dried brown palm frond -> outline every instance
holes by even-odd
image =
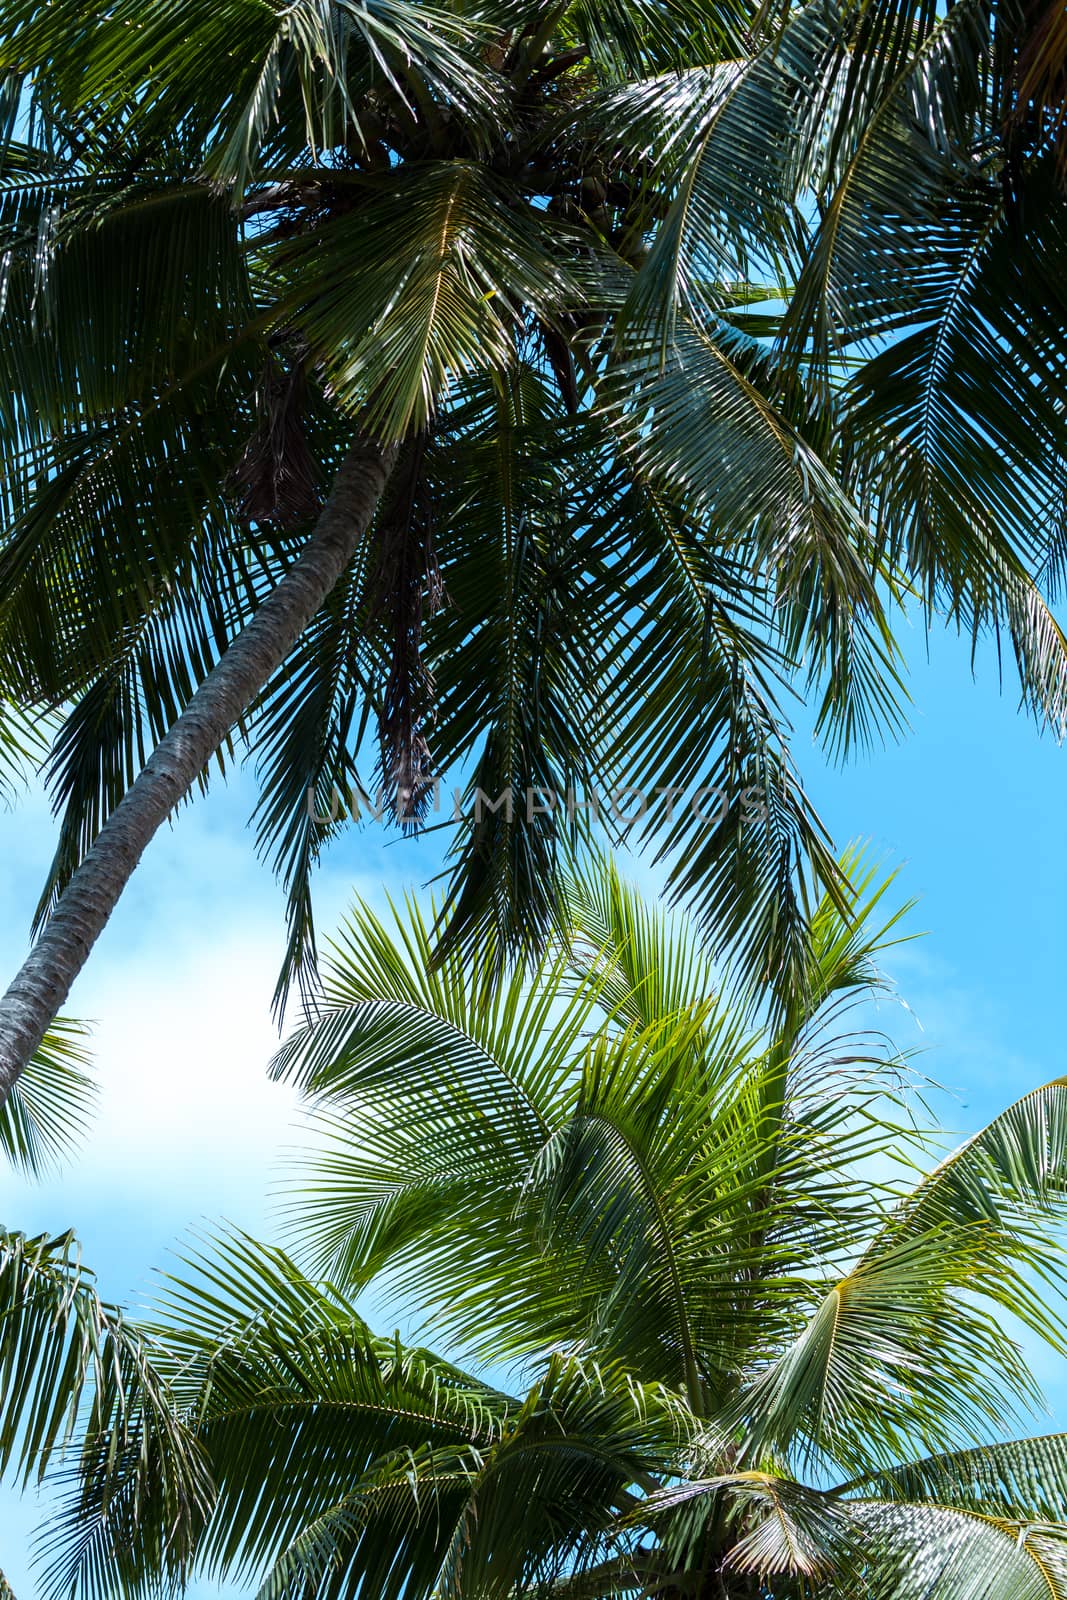
[[[390,668],[378,717],[383,785],[403,825],[414,825],[424,817],[435,771],[426,733],[434,719],[434,679],[422,653],[423,622],[444,604],[446,597],[434,543],[432,504],[423,471],[427,436],[425,429],[412,443],[398,471],[396,493],[379,529],[377,562],[370,572],[367,590],[368,618],[382,621],[387,629]]]
[[[320,475],[317,463],[308,442],[305,421],[306,379],[303,354],[297,354],[285,365],[273,351],[269,354],[258,394],[259,424],[232,476],[232,487],[239,496],[239,514],[247,523],[269,523],[285,529],[308,522],[316,516],[321,506]]]

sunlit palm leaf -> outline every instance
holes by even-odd
[[[91,1057],[83,1042],[89,1032],[83,1024],[60,1018],[55,1023],[8,1101],[0,1111],[0,1148],[12,1164],[36,1176],[42,1175],[79,1142],[90,1119],[97,1086],[87,1070]]]
[[[1057,1434],[982,1446],[977,1448],[908,1462],[846,1485],[848,1493],[917,1502],[925,1499],[1009,1521],[1024,1523],[1061,1523],[1067,1521],[1067,1437]]]

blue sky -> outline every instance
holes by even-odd
[[[282,944],[280,894],[254,858],[245,826],[253,791],[241,778],[188,808],[150,851],[72,996],[68,1012],[93,1020],[101,1105],[86,1146],[59,1176],[37,1185],[0,1171],[0,1219],[26,1231],[77,1229],[107,1297],[135,1301],[151,1290],[151,1275],[189,1228],[224,1217],[257,1232],[271,1231],[269,1191],[294,1120],[290,1092],[266,1082],[263,1069],[276,1040],[268,1009]],[[878,852],[902,866],[900,893],[921,900],[909,923],[927,936],[897,950],[888,964],[909,1010],[887,1004],[879,1021],[902,1045],[922,1048],[921,1067],[951,1092],[938,1105],[944,1120],[961,1132],[977,1127],[1006,1102],[1067,1069],[1062,1017],[1067,941],[1067,754],[1019,713],[1011,676],[1000,691],[993,652],[985,651],[972,681],[967,644],[939,634],[929,644],[917,630],[908,644],[913,730],[902,742],[833,770],[814,749],[797,748],[809,790],[838,840],[868,837]],[[391,843],[380,829],[351,829],[332,851],[317,894],[322,928],[335,924],[354,890],[374,898],[422,884],[438,866],[437,841]],[[10,975],[25,947],[27,922],[51,853],[53,829],[45,801],[34,795],[12,815],[0,815],[0,968]],[[0,1486],[0,1565],[23,1600],[35,1593],[27,1553],[40,1508]],[[1067,1368],[1044,1353],[1036,1363],[1056,1418],[1067,1427]]]

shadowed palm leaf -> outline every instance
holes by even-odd
[[[47,772],[63,817],[56,864],[41,901],[43,974],[59,993],[70,981],[62,897],[100,923],[111,907],[73,875],[127,796],[142,847],[175,795],[130,786],[204,681],[235,682],[234,653],[258,607],[293,590],[295,560],[318,547],[322,500],[356,434],[398,441],[333,574],[241,695],[174,787],[186,794],[235,731],[250,745],[262,785],[256,836],[289,888],[289,937],[278,995],[316,980],[310,872],[337,827],[317,828],[306,802],[378,791],[403,827],[418,825],[439,777],[517,801],[460,827],[442,928],[528,954],[561,915],[566,860],[581,831],[560,809],[527,818],[525,792],[676,786],[725,794],[722,814],[648,813],[629,831],[669,857],[672,891],[694,902],[720,949],[745,941],[748,973],[799,994],[814,977],[808,917],[827,886],[843,908],[849,897],[791,760],[782,684],[811,691],[821,732],[838,749],[900,725],[904,697],[890,623],[901,596],[974,632],[1007,631],[1035,714],[1063,726],[1067,652],[1047,605],[1060,573],[1063,306],[1052,293],[1062,223],[1060,77],[1038,67],[1048,24],[1000,4],[763,7],[670,5],[438,8],[407,0],[315,3],[11,4],[0,18],[0,62],[10,79],[0,195],[5,531],[0,557],[0,659],[9,700],[64,709]],[[44,1019],[36,1014],[2,1062],[11,1083]]]

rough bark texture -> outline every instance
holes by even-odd
[[[367,531],[393,463],[396,450],[362,442],[350,449],[305,549],[201,685],[106,822],[64,892],[33,949],[0,1004],[0,1107],[4,1104],[62,1004],[149,842],[280,664],[339,579]]]

